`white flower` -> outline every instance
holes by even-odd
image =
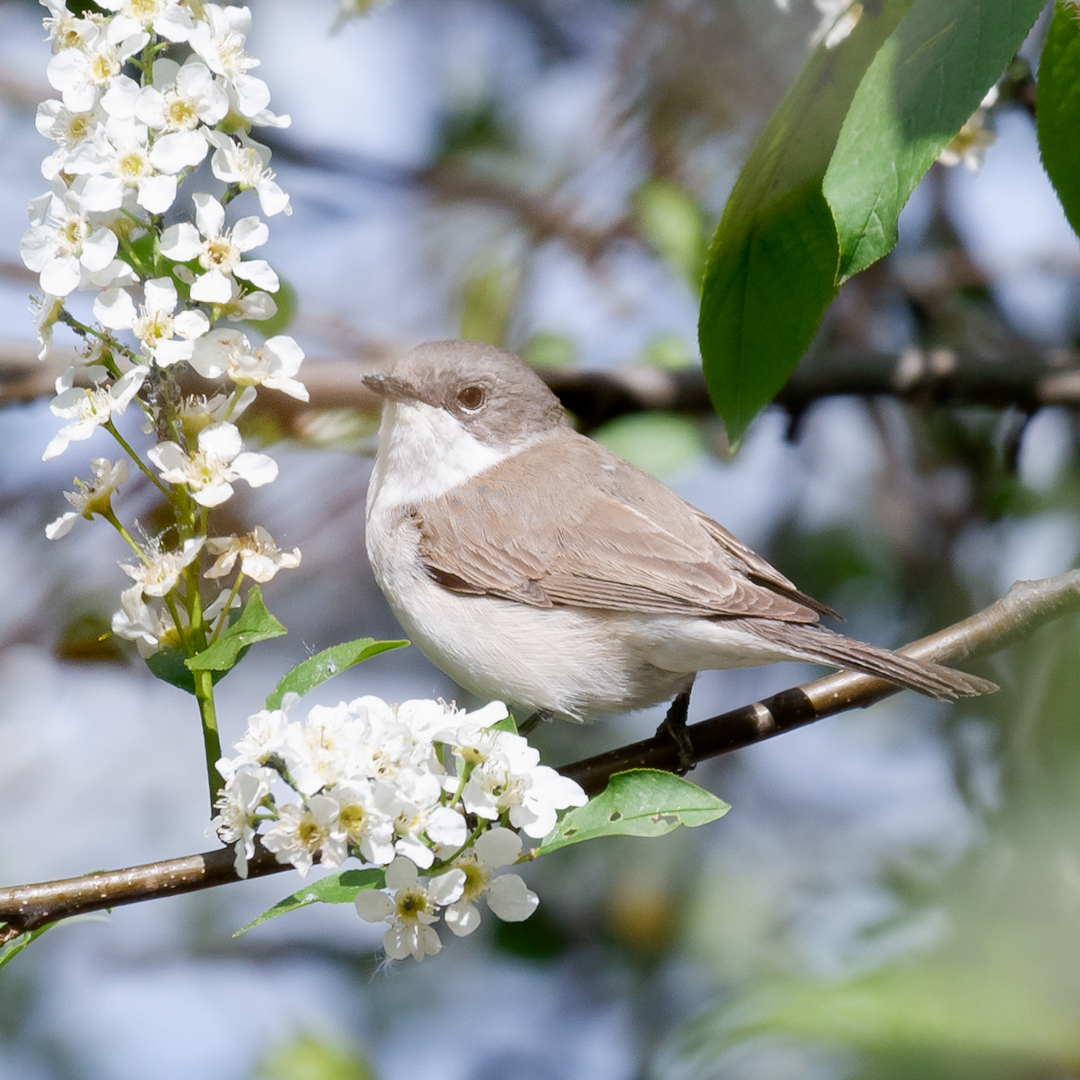
[[[481,922],[477,903],[483,896],[494,914],[503,921],[523,921],[531,915],[538,905],[538,898],[526,885],[518,874],[506,874],[492,879],[492,870],[513,864],[521,853],[521,838],[508,829],[498,827],[483,833],[472,848],[454,864],[464,871],[466,879],[461,898],[447,908],[445,921],[455,935],[464,936],[473,932]]]
[[[389,796],[385,785],[379,785],[366,778],[356,778],[333,786],[330,793],[338,805],[337,816],[323,850],[323,861],[328,865],[340,865],[350,850],[358,850],[362,859],[371,864],[386,865],[394,859],[394,833],[392,820],[385,808]]]
[[[207,833],[214,831],[225,844],[236,842],[235,870],[240,878],[247,878],[248,860],[254,856],[254,846],[257,823],[255,814],[269,793],[272,774],[269,770],[261,769],[256,771],[240,773],[228,781],[215,804],[220,813],[211,822]]]
[[[263,213],[268,217],[283,212],[287,215],[292,213],[289,196],[282,191],[268,165],[271,153],[268,148],[253,140],[244,132],[240,132],[239,141],[224,132],[212,131],[206,133],[206,139],[216,148],[210,163],[214,176],[226,183],[238,185],[241,190],[255,189]]]
[[[260,385],[283,392],[294,398],[307,402],[309,398],[306,388],[295,377],[304,358],[304,352],[290,336],[280,335],[269,339],[259,348],[253,349],[247,337],[240,330],[222,329],[209,334],[197,342],[191,358],[192,366],[204,377],[214,379],[226,376],[238,386]]]
[[[88,36],[97,29],[95,18],[75,15],[67,9],[66,0],[39,0],[42,5],[49,9],[51,14],[43,20],[43,24],[52,41],[54,55],[64,49],[81,49],[85,47]]]
[[[224,210],[220,202],[208,194],[198,193],[192,197],[196,207],[196,227],[184,222],[170,227],[161,235],[160,250],[165,256],[178,262],[185,262],[197,258],[204,272],[196,277],[190,292],[192,300],[226,304],[232,297],[231,276],[250,281],[258,288],[277,291],[279,284],[277,276],[265,260],[240,261],[242,254],[265,243],[269,235],[268,227],[256,216],[241,218],[231,230],[224,227]]]
[[[230,300],[217,306],[219,313],[231,321],[257,321],[273,318],[277,313],[278,309],[275,301],[268,293],[258,290],[242,293],[240,286],[233,279],[230,283],[232,294]]]
[[[118,248],[117,236],[108,228],[91,222],[82,197],[82,184],[66,190],[58,180],[52,192],[31,200],[29,208],[31,227],[23,236],[20,243],[20,252],[25,265],[30,269],[39,272],[39,282],[43,291],[57,297],[65,297],[79,286],[84,271],[102,271],[111,265]]]
[[[104,114],[98,109],[76,112],[67,109],[58,99],[48,99],[38,106],[35,123],[39,133],[59,144],[58,149],[44,159],[41,168],[44,178],[51,181],[66,168],[66,161],[71,150],[93,135],[99,123],[104,123]]]
[[[87,174],[83,202],[88,211],[115,211],[123,207],[126,191],[134,190],[137,204],[151,213],[160,214],[169,209],[175,200],[177,187],[176,177],[160,169],[152,158],[146,126],[131,119],[110,117],[106,124],[98,127],[92,139],[83,142],[68,155],[66,170],[78,175]],[[171,172],[179,171],[184,165],[180,162]]]
[[[110,21],[108,32],[110,40],[119,41],[143,31],[151,31],[171,42],[183,42],[188,40],[193,27],[191,14],[186,4],[181,5],[180,0],[100,0],[101,6],[117,13]]]
[[[313,864],[315,854],[329,835],[331,825],[336,820],[338,807],[336,801],[324,795],[315,795],[308,799],[304,808],[291,803],[279,807],[279,819],[263,838],[263,847],[274,853],[279,863],[290,863],[305,877]]]
[[[938,160],[942,165],[951,167],[962,163],[969,171],[976,173],[980,171],[987,149],[997,140],[997,135],[989,123],[989,111],[997,101],[999,94],[998,86],[993,86],[985,96],[979,107],[939,155]]]
[[[190,456],[175,442],[162,442],[149,451],[147,457],[159,468],[162,479],[170,483],[187,485],[197,503],[206,507],[215,507],[230,498],[234,491],[231,482],[242,479],[255,488],[275,480],[278,470],[276,463],[267,455],[242,451],[242,440],[238,429],[230,423],[218,423],[205,428],[198,436],[196,453]]]
[[[466,784],[462,797],[466,810],[488,820],[495,820],[507,812],[511,825],[538,839],[547,835],[556,823],[558,809],[586,804],[587,796],[577,783],[561,775],[553,769],[539,764],[539,754],[523,737],[502,731],[478,731],[470,745],[454,748],[464,761],[477,762]]]
[[[121,592],[121,607],[112,617],[111,626],[112,632],[123,639],[134,641],[140,654],[144,659],[154,654],[165,644],[176,637],[175,626],[167,610],[149,606],[143,599],[141,585],[136,584]]]
[[[252,68],[258,66],[260,62],[247,54],[244,48],[245,39],[251,25],[251,15],[248,7],[222,7],[216,4],[203,4],[205,20],[197,23],[189,39],[192,48],[214,73],[224,77],[235,92],[238,109],[244,117],[252,119],[269,105],[270,93],[265,82],[246,73]]]
[[[130,329],[141,343],[143,355],[160,367],[166,367],[191,358],[195,340],[208,331],[211,325],[205,314],[198,310],[186,310],[174,315],[178,300],[177,289],[170,278],[154,278],[144,284],[145,302],[137,312],[128,292],[117,288],[104,291],[95,299],[94,314],[106,327],[113,329]]]
[[[240,537],[234,536],[207,539],[207,550],[218,558],[204,576],[208,578],[220,578],[230,573],[237,559],[240,559],[241,573],[259,583],[271,581],[280,569],[294,568],[300,564],[301,554],[297,547],[290,553],[278,548],[270,534],[261,526],[256,526],[254,530]]]
[[[50,85],[61,93],[64,106],[74,112],[90,111],[113,78],[119,75],[124,62],[147,43],[149,36],[141,31],[120,42],[111,42],[103,27],[91,23],[78,29],[78,36],[81,40],[77,47],[64,48],[55,54],[47,66],[46,73]]]
[[[238,752],[233,759],[223,759],[218,770],[227,778],[246,765],[263,766],[273,755],[280,755],[284,749],[289,728],[289,714],[299,701],[299,694],[286,693],[279,709],[274,710],[264,709],[249,717],[247,728],[243,737],[233,745]],[[227,766],[228,772],[222,771],[222,766]]]
[[[46,293],[41,297],[31,297],[32,306],[31,310],[35,317],[35,327],[37,331],[38,347],[38,360],[44,360],[52,346],[53,336],[53,328],[63,311],[63,299]]]
[[[46,527],[46,538],[55,539],[66,535],[79,517],[90,519],[94,513],[103,514],[110,510],[111,495],[117,488],[128,480],[128,467],[123,459],[113,463],[106,458],[94,458],[91,464],[93,479],[88,483],[76,478],[75,482],[79,490],[74,492],[64,492],[65,498],[76,509],[67,512]]]
[[[400,960],[410,955],[419,960],[439,952],[442,946],[432,924],[438,921],[438,908],[451,904],[461,896],[466,875],[458,868],[420,883],[416,867],[409,859],[397,858],[386,869],[386,885],[394,894],[392,898],[383,892],[368,890],[359,893],[355,902],[358,915],[367,922],[386,921],[391,925],[384,936],[384,947],[390,960]]]
[[[69,421],[49,443],[43,455],[43,460],[50,460],[63,452],[71,442],[88,439],[100,425],[111,422],[114,416],[122,414],[142,384],[148,369],[138,365],[109,387],[96,386],[92,389],[70,386],[62,390],[50,405],[52,413]],[[66,373],[57,384],[59,389],[69,377]]]
[[[135,581],[144,596],[163,597],[177,585],[180,573],[197,558],[205,541],[205,537],[186,539],[180,551],[167,551],[153,550],[146,554],[142,562],[134,564],[120,564],[122,570]]]

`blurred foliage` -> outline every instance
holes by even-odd
[[[469,277],[462,287],[462,308],[460,324],[460,337],[466,340],[479,341],[501,347],[505,344],[514,302],[520,286],[520,270],[514,265],[496,264]]]
[[[290,1042],[268,1051],[250,1075],[251,1080],[376,1080],[377,1075],[358,1052],[340,1044],[314,1035],[304,1034],[296,1037]]]
[[[663,478],[690,464],[704,452],[705,444],[699,424],[694,420],[664,413],[637,413],[624,416],[603,425],[591,433],[592,438],[646,471]]]

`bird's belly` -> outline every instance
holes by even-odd
[[[560,607],[540,608],[496,597],[461,595],[441,587],[423,571],[418,555],[415,528],[409,523],[376,513],[368,518],[367,541],[369,556],[378,583],[407,635],[435,665],[463,687],[484,698],[503,700],[523,716],[542,709],[576,721],[643,708],[673,698],[698,670],[767,663],[784,658],[749,634],[727,629],[723,622],[692,617]]]

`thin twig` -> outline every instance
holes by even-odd
[[[238,881],[231,850],[226,849],[116,871],[39,884],[0,889],[0,943],[63,917]],[[894,684],[853,672],[841,672],[779,693],[764,700],[693,725],[687,728],[696,762],[727,753],[852,708],[864,707],[900,691]],[[1005,597],[975,615],[903,648],[901,652],[916,658],[954,664],[1001,650],[1068,612],[1080,611],[1080,569],[1051,578],[1016,583]],[[562,773],[578,781],[590,794],[601,790],[614,773],[637,767],[678,769],[678,748],[667,736],[654,738],[560,768]],[[291,869],[260,847],[248,865],[248,877],[262,876]]]

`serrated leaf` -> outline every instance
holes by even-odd
[[[832,214],[821,186],[853,97],[872,59],[914,0],[885,0],[882,4],[868,5],[850,36],[830,49],[820,44],[760,136],[739,176],[712,241],[705,276],[699,324],[699,337],[705,377],[713,403],[725,423],[730,441],[737,444],[758,411],[779,391],[812,339],[825,310],[835,294],[840,253]]]
[[[407,646],[410,642],[403,640],[377,641],[372,638],[362,638],[332,646],[314,655],[293,668],[281,679],[273,692],[267,697],[265,707],[272,710],[279,708],[285,694],[291,692],[303,695],[338,674],[365,660],[383,652]]]
[[[246,603],[239,617],[206,649],[184,662],[190,671],[205,670],[226,672],[235,665],[243,651],[255,643],[284,635],[288,631],[266,608],[261,596],[261,589],[255,584],[249,591]]]
[[[1046,0],[916,0],[883,44],[863,77],[842,126],[822,189],[834,217],[840,248],[839,284],[876,261],[896,245],[898,215],[923,175],[976,109],[1016,53],[1044,5]]]
[[[545,854],[576,843],[605,836],[624,835],[651,837],[665,835],[680,826],[695,827],[716,820],[726,814],[730,806],[706,790],[670,772],[650,769],[636,769],[614,775],[605,790],[583,806],[572,809],[542,843],[537,853]]]
[[[313,882],[282,900],[234,933],[235,938],[272,918],[314,903],[340,904],[353,902],[358,894],[364,890],[383,887],[385,880],[385,871],[380,868],[365,870],[352,869],[328,876]]]
[[[1039,64],[1036,114],[1038,138],[1043,165],[1054,186],[1066,215],[1074,231],[1080,234],[1080,140],[1077,136],[1080,131],[1080,17],[1075,7],[1058,1],[1046,36]]]

